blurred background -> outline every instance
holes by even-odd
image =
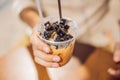
[[[0,0],[0,55],[4,54],[5,53],[11,49],[15,44],[17,44],[18,41],[22,38],[25,33],[25,29],[26,25],[20,21],[18,17],[17,17],[12,9],[12,6],[13,0]],[[119,8],[117,2],[119,1],[115,0],[112,0],[111,4],[110,5],[112,10],[111,13],[116,16],[117,15],[119,15],[120,11],[118,8]],[[114,14],[114,12],[116,12],[117,10],[117,14]]]
[[[18,17],[15,17],[17,16],[13,13],[12,6],[13,0],[0,0],[0,55],[2,55],[8,51],[14,46],[12,45],[15,45],[18,41],[24,34],[25,30],[25,26],[27,26],[21,22]],[[111,5],[112,6],[114,6],[113,9],[114,10],[116,11],[116,9],[117,11],[119,7],[116,6],[117,2],[116,4],[117,0],[111,0],[113,1]],[[113,12],[115,12],[113,11],[111,11]],[[118,15],[117,13],[116,15]],[[119,11],[118,12],[119,14]]]
[[[25,26],[21,21],[20,23],[19,18],[17,18],[15,14],[13,12],[12,8],[12,4],[13,0],[0,0],[0,56],[7,52],[16,44],[17,44],[18,40],[24,35],[25,30]]]
[[[0,57],[5,54],[8,53],[9,53],[10,50],[21,40],[26,33],[26,27],[27,25],[22,22],[21,21],[18,17],[14,12],[12,6],[14,0],[0,0]],[[117,2],[120,0],[111,0],[110,6],[111,8],[111,15],[112,15],[116,16],[120,14],[120,6]],[[27,68],[30,67],[29,65]],[[114,13],[115,12],[117,13]]]

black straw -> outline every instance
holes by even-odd
[[[62,19],[62,15],[61,6],[61,0],[58,0],[58,4],[59,12],[60,21]]]

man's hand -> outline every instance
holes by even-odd
[[[41,65],[47,67],[55,68],[59,67],[58,61],[59,62],[60,61],[60,57],[56,55],[49,54],[51,51],[49,46],[41,40],[39,39],[41,38],[37,38],[39,37],[35,34],[35,31],[33,31],[33,33],[31,37],[32,46],[33,46],[34,57],[36,62]]]
[[[120,64],[120,43],[116,43],[115,50],[113,55],[113,59],[116,64],[117,62],[119,66]],[[112,68],[109,68],[108,71],[111,75],[115,77],[120,78],[120,69],[116,70]]]

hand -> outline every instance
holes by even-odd
[[[114,62],[119,64],[120,66],[119,62],[120,64],[120,43],[116,43],[115,50],[113,57]],[[116,70],[112,68],[109,68],[108,71],[111,75],[115,77],[120,78],[120,69]]]
[[[119,63],[120,61],[120,42],[118,43],[116,43],[115,50],[114,54],[113,59],[116,63]]]
[[[112,68],[109,68],[108,70],[109,74],[117,78],[120,78],[120,69],[116,70]]]
[[[33,48],[34,55],[35,61],[36,62],[41,65],[47,67],[51,67],[55,68],[59,67],[58,61],[59,62],[60,61],[60,57],[56,55],[49,54],[51,51],[49,46],[41,40],[40,41],[40,37],[39,39],[35,32],[35,28],[33,31],[33,33],[31,37],[31,41]]]

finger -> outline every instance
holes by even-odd
[[[111,75],[115,75],[115,70],[114,70],[111,68],[109,68],[108,71]]]
[[[120,62],[120,46],[118,45],[116,45],[114,54],[113,59],[115,62]]]
[[[36,50],[35,52],[34,50],[34,56],[38,57],[46,61],[53,62],[59,62],[60,61],[60,57],[56,55],[48,54],[45,53],[41,51]]]
[[[50,51],[50,49],[48,45],[39,38],[38,37],[36,34],[33,34],[31,38],[31,42],[35,48],[43,51],[44,52],[49,53]]]
[[[111,68],[109,70],[108,68],[108,72],[111,73],[109,74],[116,77],[120,77],[120,70],[115,70]]]
[[[59,64],[57,63],[47,62],[37,57],[35,57],[35,61],[39,64],[46,67],[55,68],[59,67]]]

